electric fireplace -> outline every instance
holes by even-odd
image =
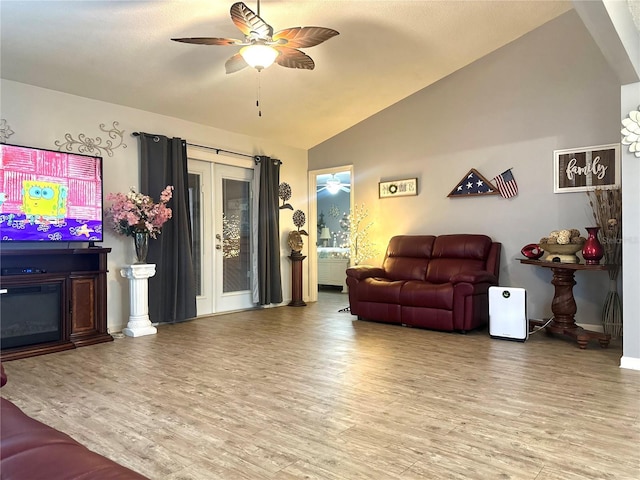
[[[0,344],[2,349],[19,347],[61,340],[62,300],[62,282],[45,282],[40,284],[6,287],[1,289],[0,304]]]

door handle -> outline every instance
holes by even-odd
[[[221,236],[220,234],[216,234],[215,237],[217,240],[222,240]]]
[[[222,248],[221,245],[218,244],[214,247],[219,250]]]

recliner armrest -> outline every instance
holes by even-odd
[[[458,283],[469,283],[473,284],[480,283],[491,283],[497,285],[498,281],[497,277],[493,274],[487,271],[471,271],[469,272],[461,272],[451,277],[451,283],[455,284]]]
[[[362,280],[366,278],[377,277],[385,277],[385,272],[383,268],[364,265],[356,265],[358,266],[349,267],[346,271],[347,277],[351,277],[358,280]]]

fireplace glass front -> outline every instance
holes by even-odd
[[[0,297],[0,347],[6,349],[61,340],[61,333],[62,283],[42,283],[44,284],[7,287],[3,288]]]

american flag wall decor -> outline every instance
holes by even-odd
[[[499,191],[503,198],[510,198],[516,196],[518,193],[518,187],[510,168],[493,179]]]
[[[448,197],[464,197],[484,195],[496,195],[500,194],[494,185],[476,170],[472,168],[458,183],[454,189],[449,193]]]

